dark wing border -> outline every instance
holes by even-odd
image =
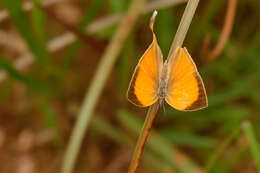
[[[186,108],[185,107],[185,111],[193,111],[202,109],[208,106],[208,101],[206,91],[204,85],[202,81],[202,79],[198,72],[196,71],[197,72],[193,72],[193,74],[195,77],[196,78],[199,90],[199,94],[197,100],[194,101],[191,105]]]
[[[135,70],[134,74],[130,82],[130,83],[127,93],[127,99],[132,103],[137,106],[144,107],[144,105],[140,102],[135,94],[135,85],[139,70],[139,64]]]

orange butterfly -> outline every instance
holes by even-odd
[[[186,111],[192,111],[201,109],[207,107],[208,103],[207,97],[204,85],[202,80],[197,70],[196,66],[186,48],[177,47],[174,54],[169,56],[169,60],[166,60],[163,64],[163,59],[162,54],[155,35],[153,30],[153,26],[156,14],[155,12],[151,19],[150,25],[153,35],[153,40],[151,44],[145,52],[139,61],[136,67],[129,86],[127,93],[127,97],[129,101],[137,106],[144,107],[151,105],[159,99],[160,105],[164,100],[170,105],[177,110]]]

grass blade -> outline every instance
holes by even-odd
[[[45,46],[46,42],[45,29],[45,18],[44,13],[37,7],[41,5],[42,1],[43,0],[34,0],[35,5],[34,6],[32,10],[33,23],[34,29],[38,38],[41,43]]]
[[[207,173],[211,172],[212,168],[213,168],[215,163],[220,156],[231,142],[239,135],[240,129],[240,125],[238,128],[233,131],[227,139],[225,139],[225,140],[217,149],[212,155],[209,159],[209,160],[205,169],[205,173]]]
[[[33,53],[34,54],[39,65],[44,66],[46,62],[46,49],[40,45],[38,41],[35,37],[33,33],[34,33],[31,27],[30,28],[31,25],[22,7],[21,1],[13,0],[3,0],[2,2],[7,9],[12,20],[18,30],[23,37],[27,44],[29,48]]]
[[[41,114],[44,120],[46,127],[51,130],[54,135],[56,139],[56,142],[59,143],[61,142],[60,129],[59,122],[57,118],[57,116],[55,112],[49,103],[48,103],[46,98],[42,97],[40,97],[38,101],[39,110],[41,111]]]
[[[6,71],[10,77],[23,83],[28,87],[34,90],[35,91],[42,93],[42,92],[47,93],[45,92],[50,93],[52,90],[52,88],[45,83],[41,81],[36,78],[24,75],[18,71],[12,66],[11,62],[8,61],[4,58],[0,56],[0,69],[2,69]]]
[[[213,148],[214,145],[215,147],[216,142],[214,139],[200,136],[192,133],[182,132],[174,128],[175,129],[166,129],[162,131],[161,132],[162,136],[163,136],[168,139],[176,145],[189,146],[195,148],[208,149]]]
[[[90,128],[91,128],[99,132],[100,133],[109,137],[115,141],[120,144],[129,144],[131,143],[129,138],[122,132],[118,129],[112,126],[111,123],[107,122],[107,121],[100,117],[100,115],[95,115],[92,120],[92,122]]]
[[[256,138],[251,122],[247,121],[243,123],[243,129],[245,136],[246,136],[249,143],[249,146],[253,157],[256,165],[256,167],[259,173],[260,171],[260,154],[259,145]]]

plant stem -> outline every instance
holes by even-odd
[[[168,55],[167,59],[169,59],[172,54],[173,56],[173,54],[178,46],[182,46],[183,43],[190,25],[196,9],[198,5],[199,1],[200,0],[189,0],[187,4],[183,15],[178,28],[175,36],[173,41],[169,52]]]
[[[147,113],[147,115],[145,120],[141,131],[135,148],[129,168],[128,173],[132,173],[136,172],[136,170],[139,164],[141,156],[143,149],[144,146],[149,135],[150,130],[152,126],[152,124],[157,114],[157,112],[159,108],[159,102],[157,101],[154,105],[150,107]]]
[[[144,123],[137,142],[135,149],[128,171],[128,173],[135,173],[140,161],[140,158],[143,151],[144,146],[149,134],[149,132],[152,126],[152,123],[156,116],[159,107],[159,103],[157,101],[154,105],[150,106],[146,116],[146,119]],[[189,0],[186,7],[183,15],[178,28],[174,39],[171,46],[167,59],[172,55],[177,47],[182,45],[191,22],[198,4],[200,0]]]
[[[89,123],[90,119],[102,90],[113,66],[121,48],[125,39],[133,26],[141,8],[145,1],[146,0],[133,0],[130,7],[120,25],[119,28],[113,37],[103,56],[93,79],[86,95],[82,106],[76,123],[74,128],[66,151],[62,168],[62,173],[71,173],[75,164],[76,159],[86,130]]]

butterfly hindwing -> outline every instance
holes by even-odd
[[[178,110],[187,111],[192,111],[201,109],[207,106],[208,103],[206,93],[203,82],[198,72],[195,64],[189,54],[185,48],[177,48],[175,55],[170,59],[168,67],[169,71],[169,76],[166,96],[165,99],[167,103],[173,107]]]

